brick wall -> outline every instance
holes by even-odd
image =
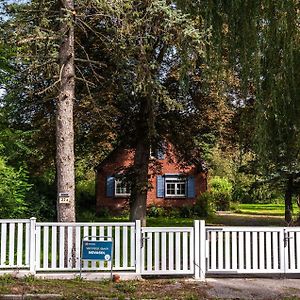
[[[187,175],[193,175],[195,179],[195,188],[196,196],[207,190],[207,177],[206,173],[198,173],[195,167],[189,167],[183,168],[177,163],[171,148],[169,149],[167,154],[163,160],[153,160],[154,164],[149,168],[149,174],[152,187],[148,192],[147,199],[147,204],[148,206],[152,204],[164,207],[178,207],[188,205],[194,205],[196,198],[157,198],[156,189],[156,175],[171,174],[184,173]],[[107,177],[121,172],[122,167],[127,167],[131,165],[133,161],[134,152],[131,150],[120,150],[115,152],[98,167],[96,174],[96,208],[97,212],[105,207],[113,211],[120,211],[123,209],[128,208],[128,198],[110,197],[106,197],[106,183]],[[155,168],[155,164],[161,166],[161,168]],[[154,172],[159,172],[155,175]],[[152,170],[156,169],[156,171]]]

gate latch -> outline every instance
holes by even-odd
[[[141,240],[141,247],[144,247],[144,241],[149,239],[151,237],[142,237]]]
[[[284,246],[285,248],[288,244],[288,240],[294,238],[292,236],[288,236],[288,232],[284,232]]]

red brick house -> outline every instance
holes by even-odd
[[[178,163],[170,145],[169,144],[168,149],[165,154],[157,150],[156,155],[151,156],[152,166],[155,163],[160,165],[159,172],[153,172],[153,168],[149,167],[149,175],[152,188],[148,190],[147,201],[147,206],[154,205],[164,207],[180,207],[194,204],[198,195],[207,190],[207,172],[200,166],[196,164],[184,167]],[[122,169],[130,166],[133,162],[134,150],[116,149],[104,160],[95,168],[96,174],[96,209],[98,213],[102,208],[107,208],[112,211],[120,211],[128,206],[128,201],[130,194],[130,187],[122,179]]]

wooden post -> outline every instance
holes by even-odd
[[[141,260],[141,220],[136,220],[135,223],[135,249],[135,260],[136,274],[139,276],[141,276],[141,265],[142,267]]]
[[[32,217],[31,219],[30,217],[30,233],[29,252],[29,261],[30,273],[33,275],[37,274],[36,273],[36,259],[35,255],[36,243],[36,234],[35,236],[36,228],[36,218]]]
[[[194,250],[195,248],[194,257],[194,276],[196,280],[200,280],[203,281],[205,280],[206,266],[206,238],[205,225],[205,221],[203,220],[195,220],[194,223]]]

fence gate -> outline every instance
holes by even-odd
[[[170,228],[164,227],[165,228],[155,227],[142,227],[141,264],[141,271],[142,275],[146,275],[189,274],[194,274],[194,227],[174,227]]]
[[[293,228],[271,227],[206,227],[206,249],[207,273],[216,274],[232,274],[237,273],[241,274],[284,273],[300,273],[300,229]]]
[[[284,249],[285,249],[284,253],[284,257],[285,273],[300,273],[300,228],[298,227],[287,227],[289,228],[284,228]]]

